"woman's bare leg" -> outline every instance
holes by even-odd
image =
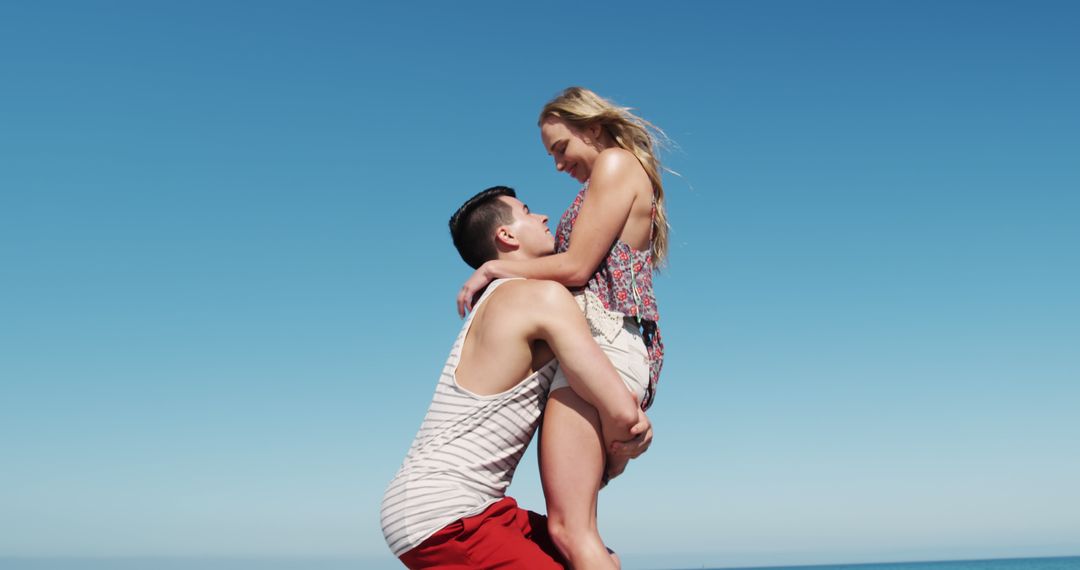
[[[604,469],[605,456],[599,418],[596,410],[568,387],[551,392],[545,409],[540,446],[540,472],[546,500],[549,532],[554,542],[574,570],[615,569],[619,567],[604,545],[599,535],[596,522],[597,497]]]

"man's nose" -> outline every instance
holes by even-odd
[[[565,164],[557,159],[556,158],[555,163],[555,164],[557,171],[562,172],[564,169]]]

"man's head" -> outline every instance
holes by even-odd
[[[449,222],[450,231],[455,245],[464,261],[475,269],[487,261],[502,258],[530,259],[554,252],[554,239],[547,225],[548,217],[531,213],[526,205],[519,201],[514,190],[504,186],[496,186],[482,191],[468,200],[454,213]]]

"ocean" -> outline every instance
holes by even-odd
[[[0,557],[0,570],[370,570],[374,568],[387,568],[387,563],[394,564],[393,560],[370,561],[351,559],[236,559],[214,558],[22,558]],[[653,568],[649,570],[1080,570],[1080,556],[1074,557],[1033,558],[889,563],[808,565],[798,566],[695,568]]]
[[[1053,558],[1029,558],[974,560],[885,563],[859,564],[831,564],[825,565],[756,567],[752,570],[1080,570],[1080,557],[1055,557]],[[751,570],[746,567],[738,568],[707,569],[710,570]]]

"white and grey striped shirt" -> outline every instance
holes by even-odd
[[[455,520],[477,514],[504,496],[516,468],[538,425],[557,364],[556,360],[551,361],[510,389],[500,394],[486,396],[476,395],[458,386],[455,375],[463,343],[477,308],[504,280],[497,280],[490,285],[463,325],[436,387],[435,394],[421,427],[402,465],[384,494],[381,511],[381,523],[385,539],[395,556],[400,556]]]

